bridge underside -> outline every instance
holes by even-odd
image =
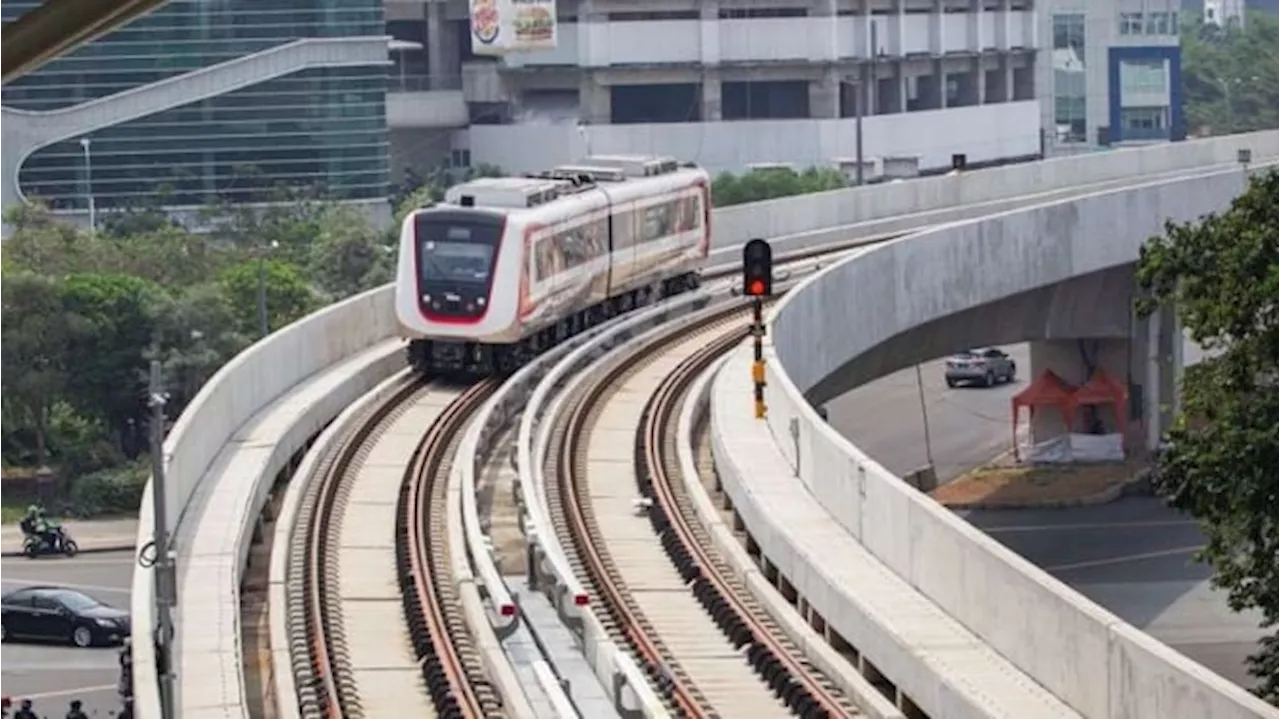
[[[973,347],[1010,344],[1039,340],[1112,339],[1123,340],[1131,337],[1135,324],[1132,312],[1133,264],[1128,264],[1080,276],[968,309],[919,326],[897,335],[848,361],[806,391],[807,398],[815,404],[822,404],[868,382],[914,364]]]

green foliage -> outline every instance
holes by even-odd
[[[1259,609],[1268,635],[1251,661],[1251,671],[1261,680],[1257,692],[1275,704],[1277,700],[1277,649],[1275,629],[1280,609],[1277,527],[1278,404],[1277,399],[1278,354],[1277,297],[1280,292],[1277,266],[1278,183],[1276,170],[1253,179],[1247,191],[1226,212],[1184,225],[1169,223],[1164,236],[1151,238],[1142,250],[1138,271],[1139,284],[1148,294],[1139,302],[1139,311],[1151,313],[1159,303],[1172,303],[1193,339],[1208,351],[1205,360],[1187,371],[1182,383],[1183,408],[1158,464],[1158,487],[1174,506],[1198,519],[1208,543],[1200,555],[1214,567],[1213,584],[1226,590],[1233,610]]]
[[[99,214],[98,233],[79,229],[37,204],[15,208],[4,217],[13,231],[2,252],[3,292],[0,345],[5,372],[0,375],[0,441],[6,466],[27,469],[50,464],[70,488],[70,500],[79,514],[135,510],[146,467],[127,463],[148,448],[144,385],[149,360],[160,360],[169,401],[166,411],[175,418],[225,362],[259,337],[258,300],[261,268],[270,329],[280,329],[319,306],[391,281],[394,274],[400,228],[377,229],[360,206],[327,201],[317,188],[267,188],[251,167],[237,169],[237,182],[270,205],[222,203],[200,211],[198,232],[181,226],[165,214],[157,202]],[[449,185],[479,176],[501,175],[496,167],[438,169],[399,199],[403,211],[437,201]]]
[[[86,517],[108,514],[134,513],[138,510],[150,469],[149,462],[144,459],[114,468],[82,476],[72,481],[68,507],[71,516]]]
[[[260,283],[264,283],[269,329],[276,330],[302,317],[318,305],[318,298],[300,268],[286,261],[271,259],[254,259],[231,266],[220,275],[219,282],[233,309],[233,324],[237,331],[246,336],[257,337],[259,326],[258,304]]]
[[[787,168],[755,170],[739,175],[725,172],[715,178],[712,185],[713,205],[720,207],[844,188],[848,184],[844,175],[835,169],[810,167],[800,174]]]
[[[387,233],[381,233],[372,228],[360,211],[349,206],[334,206],[326,214],[320,232],[310,247],[307,266],[310,275],[331,300],[352,295],[362,290],[389,282],[394,273],[395,244]]]
[[[154,307],[164,292],[158,285],[136,276],[95,274],[68,276],[60,283],[64,315],[68,325],[68,374],[66,386],[68,400],[83,414],[99,416],[113,427],[124,427],[131,420],[140,421],[143,410],[143,351],[154,338]]]
[[[51,453],[64,473],[74,476],[114,466],[120,463],[122,455],[110,439],[108,427],[102,420],[80,414],[66,401],[58,401],[51,407],[49,428]]]
[[[1185,112],[1189,133],[1225,134],[1275,128],[1278,124],[1278,58],[1277,47],[1280,33],[1275,16],[1265,13],[1251,12],[1243,28],[1233,23],[1223,27],[1205,23],[1198,14],[1184,13],[1181,41]]]
[[[61,292],[57,280],[29,272],[19,272],[4,278],[0,287],[3,297],[3,320],[0,324],[0,353],[5,371],[0,376],[5,406],[5,419],[14,419],[29,430],[32,442],[31,459],[38,466],[48,462],[48,432],[51,406],[67,392],[69,324],[63,311]]]

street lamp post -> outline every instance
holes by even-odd
[[[257,298],[259,325],[260,337],[264,338],[270,333],[267,310],[266,281],[266,273],[265,258],[269,247],[260,247],[258,254],[258,285]],[[269,246],[272,251],[279,247],[278,241],[272,241]]]
[[[91,232],[96,232],[96,205],[93,191],[91,169],[91,140],[88,138],[81,138],[80,141],[85,168],[86,178],[86,190],[89,228]]]

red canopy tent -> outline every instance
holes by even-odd
[[[1015,457],[1017,457],[1017,424],[1020,407],[1027,407],[1030,415],[1034,416],[1035,409],[1039,407],[1056,406],[1062,414],[1065,427],[1071,428],[1076,405],[1074,389],[1051,370],[1044,370],[1036,380],[1015,395],[1011,400],[1013,439]]]
[[[1098,369],[1087,382],[1075,391],[1073,398],[1077,407],[1085,406],[1112,405],[1116,418],[1116,431],[1123,433],[1127,430],[1127,388],[1121,383],[1113,379],[1104,370]]]

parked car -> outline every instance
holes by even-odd
[[[119,642],[131,634],[130,617],[129,612],[103,603],[80,592],[54,586],[34,586],[15,590],[0,597],[0,640],[6,641],[15,638],[63,640],[80,647]]]
[[[953,388],[960,384],[978,384],[989,387],[1001,382],[1012,382],[1016,376],[1016,363],[1005,352],[996,348],[983,348],[958,353],[946,359],[945,376],[947,385]]]

